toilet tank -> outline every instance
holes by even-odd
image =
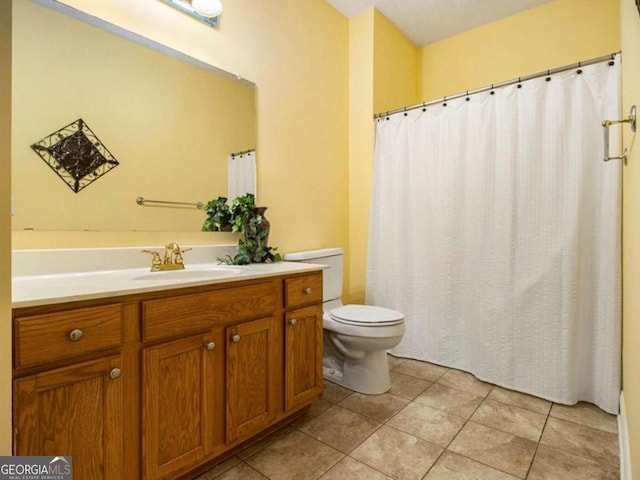
[[[329,248],[325,249],[288,253],[284,255],[284,260],[289,261],[328,265],[330,268],[323,270],[323,302],[340,299],[342,294],[343,282],[343,260],[344,252],[342,248]]]

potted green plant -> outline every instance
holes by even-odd
[[[265,210],[256,207],[254,194],[248,194],[234,198],[230,210],[232,231],[241,233],[238,245],[238,253],[232,258],[229,254],[224,258],[219,258],[220,261],[227,264],[242,265],[253,263],[268,263],[281,261],[281,256],[276,252],[277,248],[269,247],[267,241],[269,234],[268,224],[260,212]]]
[[[219,196],[217,199],[211,200],[205,205],[204,209],[207,216],[204,220],[201,231],[232,231],[231,218],[232,220],[231,209],[227,202],[227,198]]]

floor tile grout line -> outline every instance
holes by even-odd
[[[513,407],[519,408],[525,410],[529,412],[536,413],[540,415],[548,416],[551,408],[545,413],[528,408],[518,405],[499,400],[497,400],[494,398],[488,398],[488,395],[487,398],[485,398],[500,404]],[[532,396],[533,398],[540,399],[552,403],[554,403],[547,400]],[[495,387],[501,388],[503,388],[496,385]],[[522,392],[513,391],[517,393],[521,393]],[[527,394],[522,394],[525,395],[529,395]]]
[[[472,415],[468,420],[485,427],[490,428],[503,433],[517,437],[521,439],[527,440],[537,444],[539,443],[547,421],[549,415],[539,414],[545,416],[545,421],[540,431],[538,436],[538,440],[532,440],[512,432],[507,431],[493,425],[488,425],[477,420],[471,420],[477,411],[482,405],[487,398],[486,398],[481,402]],[[520,408],[516,406],[497,402],[509,407]],[[528,411],[530,410],[522,409]],[[535,411],[531,413],[536,413]]]
[[[244,461],[242,461],[240,462],[244,464],[248,467],[262,476],[269,480],[270,480],[270,477],[266,475],[267,474],[261,471]],[[237,465],[233,467],[234,468],[238,467],[237,466]]]
[[[465,421],[463,425],[454,436],[450,441],[445,449],[441,455],[441,456],[447,451],[463,457],[473,461],[500,472],[504,473],[518,479],[518,476],[513,474],[514,473],[507,472],[495,466],[488,464],[476,459],[455,451],[449,448],[454,441],[462,431],[468,423],[472,421],[471,419],[476,412],[482,404],[484,400],[480,402],[472,414]],[[487,395],[488,396],[493,389],[497,387],[494,384],[492,388]],[[438,462],[436,461],[429,470],[429,472],[434,465]],[[487,428],[492,428],[491,426]],[[425,476],[429,473],[427,472]]]
[[[620,466],[618,465],[614,465],[610,463],[604,461],[590,456],[586,456],[575,452],[576,451],[570,451],[559,447],[553,446],[539,442],[539,445],[543,445],[548,448],[555,450],[577,457],[587,460],[619,470]]]
[[[304,435],[309,437],[314,440],[319,442],[337,452],[341,455],[340,459],[334,463],[316,478],[319,479],[338,463],[344,459],[348,455],[334,447],[310,434],[301,430],[297,427],[292,427],[293,429],[298,431]],[[263,475],[266,476],[266,473],[261,472],[254,467],[253,468]],[[256,455],[254,454],[247,458],[248,459]],[[275,442],[270,442],[273,443]]]
[[[389,477],[389,475],[379,470],[371,465],[356,458],[350,455],[355,450],[372,436],[386,424],[382,423],[377,426],[375,430],[368,435],[347,453],[342,452],[333,446],[320,439],[319,439],[308,433],[301,431],[303,433],[313,438],[323,444],[337,451],[342,454],[342,458],[323,473],[319,479],[324,475],[332,468],[345,458],[348,457],[370,468],[387,477]],[[298,427],[293,427],[299,429]]]
[[[545,419],[545,422],[542,429],[540,433],[540,436],[538,442],[536,443],[536,447],[525,476],[526,480],[529,476],[541,444],[542,437],[547,424],[550,417],[551,407]]]
[[[241,450],[237,452],[235,456],[241,461],[239,462],[245,462],[249,459],[253,457],[264,450],[272,444],[279,440],[281,438],[276,438],[270,441],[260,448],[245,458],[241,458],[239,455],[243,451],[260,442],[264,440],[269,439],[279,433],[283,433],[283,437],[287,435],[291,431],[283,432],[288,428],[292,430],[296,428],[292,424],[288,424],[263,437],[257,439],[251,443]]]
[[[334,467],[343,460],[347,456],[344,454],[343,453],[342,457],[330,466],[318,476],[316,480],[319,480],[325,475]]]
[[[564,421],[577,425],[586,427],[591,428],[600,432],[602,432],[618,436],[618,432],[612,432],[583,423],[581,423],[577,421],[559,417],[549,414],[550,417],[555,419]],[[555,401],[554,404],[556,403]]]
[[[461,453],[451,450],[448,447],[444,452],[449,452],[462,457],[489,468],[496,471],[500,472],[520,480],[525,480],[527,477],[521,478],[513,473],[508,472],[498,467],[489,464],[477,459]]]
[[[344,456],[343,458],[347,456],[361,463],[361,461],[351,455],[360,445],[366,441],[385,425],[395,430],[414,437],[437,447],[443,449],[441,453],[432,464],[422,478],[426,477],[431,470],[446,451],[451,452],[473,461],[509,475],[516,477],[513,473],[507,472],[497,467],[467,456],[449,449],[454,440],[469,422],[472,421],[488,428],[492,428],[498,431],[521,438],[523,438],[510,432],[506,432],[497,428],[479,423],[472,419],[473,416],[496,386],[493,387],[476,408],[469,418],[465,420],[464,424],[448,444],[447,446],[443,448],[442,446],[416,436],[408,432],[405,432],[401,429],[388,424],[398,414],[414,402],[414,400],[410,400],[403,407],[382,423],[370,434],[361,441],[347,453],[341,452]],[[545,416],[545,423],[541,429],[540,436],[537,442],[532,442],[536,444],[536,448],[530,461],[526,476],[523,478],[527,478],[533,465],[539,446],[541,442],[542,434],[549,418],[558,418],[550,416],[551,407],[546,415],[538,412],[532,412]],[[346,409],[365,418],[379,422],[379,420],[369,417],[359,412],[350,409],[344,406],[338,404],[334,404]],[[597,460],[595,459],[560,449],[556,449],[563,452],[582,458],[593,461]],[[389,476],[387,474],[366,463],[364,464],[385,476]],[[508,404],[494,400],[498,403],[511,407],[522,408],[514,405]],[[618,467],[605,462],[599,462],[614,469]],[[336,450],[334,447],[318,439],[315,439]],[[312,418],[314,418],[325,412],[320,413]],[[575,422],[570,422],[579,425],[583,425]],[[415,402],[420,405],[424,405],[419,402]],[[403,398],[396,395],[393,395],[399,398]],[[546,445],[549,448],[555,448]],[[524,409],[530,412],[531,410]],[[405,398],[404,400],[409,400]]]
[[[459,391],[471,394],[478,397],[482,397],[484,399],[483,400],[488,396],[489,392],[493,390],[493,387],[495,387],[495,385],[486,383],[479,380],[477,380],[487,385],[491,385],[492,387],[489,391],[488,393],[484,394],[485,395],[475,393],[468,390],[466,390],[461,387],[454,385],[449,385],[442,383],[438,381],[443,377],[440,377],[434,384],[436,383],[441,386]],[[464,372],[467,373],[469,372]]]
[[[519,476],[465,455],[450,449],[451,445],[469,423],[472,422],[503,433],[527,440],[531,440],[493,426],[484,424],[472,419],[477,412],[496,388],[504,388],[478,379],[492,388],[482,397],[472,392],[453,385],[448,385],[437,382],[453,369],[448,369],[434,381],[401,372],[396,373],[412,378],[431,383],[413,398],[407,398],[393,393],[385,392],[405,402],[402,407],[392,413],[391,416],[382,421],[340,404],[356,393],[336,384],[337,386],[346,390],[348,394],[336,402],[325,398],[328,408],[308,418],[310,422],[334,406],[338,406],[377,424],[376,428],[346,452],[341,451],[329,444],[304,431],[299,427],[292,424],[276,431],[271,434],[256,440],[256,443],[277,434],[290,426],[290,432],[296,430],[339,453],[339,459],[316,477],[320,479],[339,463],[348,457],[353,460],[358,462],[387,477],[390,475],[352,456],[353,452],[385,426],[420,440],[442,450],[421,478],[425,478],[447,451],[477,463],[515,477]],[[414,403],[439,410],[446,414],[450,414],[445,410],[438,409],[431,405],[426,405],[415,400],[432,387],[435,383],[454,390],[472,394],[482,398],[469,417],[465,419],[463,424],[444,448],[430,441],[416,436],[399,428],[389,424],[393,419],[408,407]],[[545,420],[535,446],[534,452],[530,460],[526,474],[525,479],[529,477],[541,444],[550,449],[565,453],[613,469],[618,469],[620,465],[614,465],[595,457],[577,453],[542,443],[542,437],[548,425],[550,418],[572,424],[576,426],[584,427],[604,433],[615,435],[615,433],[581,422],[552,415],[553,407],[557,402],[551,402],[546,414],[521,406],[491,398],[492,401],[504,406],[523,410],[545,416]],[[239,465],[244,464],[261,475],[265,475],[246,461],[264,450],[279,439],[275,439],[267,443],[261,448],[244,459],[238,458],[238,463],[218,474],[215,478],[219,477]]]
[[[452,368],[446,367],[429,362],[413,359],[403,359],[406,360],[411,360],[422,363],[436,366],[440,368],[444,368],[446,370],[441,374],[434,380],[429,379],[413,374],[405,372],[399,371],[396,369],[402,365],[402,364],[390,369],[390,371],[394,371],[394,372],[402,374],[415,378],[433,383],[435,383],[447,373]]]
[[[389,394],[403,401],[406,401],[407,403],[401,407],[399,411],[394,412],[390,417],[386,419],[381,422],[379,418],[374,418],[361,412],[357,411],[342,404],[337,405],[348,410],[352,412],[360,415],[366,418],[374,421],[380,423],[384,424],[388,421],[394,416],[401,410],[405,408],[408,404],[413,401],[402,397],[399,397],[396,395]]]
[[[424,479],[438,462],[445,452],[449,450],[449,447],[454,440],[464,428],[468,422],[471,417],[470,417],[466,419],[465,419],[464,423],[444,448],[443,450],[436,460],[429,468],[422,478]],[[478,406],[471,416],[473,415],[479,406],[478,404]]]
[[[618,469],[620,468],[620,465],[615,465],[590,456],[586,456],[572,451],[566,450],[562,448],[544,444],[547,447],[572,455],[585,459],[597,462],[598,463]],[[591,428],[598,431],[618,436],[610,432],[603,431],[590,426],[566,420],[553,416],[550,413],[545,424],[545,428],[550,417],[557,420],[565,421],[574,425]],[[542,436],[541,434],[540,442],[541,444]],[[543,431],[544,434],[544,428]]]
[[[339,450],[334,446],[331,445],[323,440],[316,437],[310,433],[305,432],[298,427],[294,427],[294,428],[307,435],[322,443],[327,446],[339,452],[345,456],[350,456],[351,451],[352,452],[368,439],[384,425],[384,423],[380,423],[376,421],[377,427],[354,447],[346,453]],[[372,420],[370,418],[356,412],[350,411],[359,415],[368,420]],[[347,409],[344,407],[340,407],[343,408]]]
[[[381,424],[376,428],[377,429],[364,439],[345,456],[347,456],[360,463],[389,478],[392,478],[388,474],[381,471],[375,467],[367,463],[356,458],[351,455],[357,448],[369,439],[386,424]]]

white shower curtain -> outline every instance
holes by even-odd
[[[392,353],[468,371],[486,381],[569,405],[584,399],[616,414],[620,387],[621,243],[621,162],[604,162],[602,119],[620,119],[620,60],[612,66],[602,63],[552,75],[549,82],[544,77],[468,97],[391,116],[377,122],[366,290],[367,303],[393,308],[405,313],[406,335]],[[612,155],[620,146],[615,127],[610,138]]]
[[[248,193],[256,194],[256,153],[254,149],[240,154],[233,154],[228,156],[228,197],[231,201],[238,196],[242,196]]]

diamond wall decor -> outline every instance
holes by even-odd
[[[78,119],[30,146],[64,182],[76,193],[112,169],[120,164],[82,119]]]

